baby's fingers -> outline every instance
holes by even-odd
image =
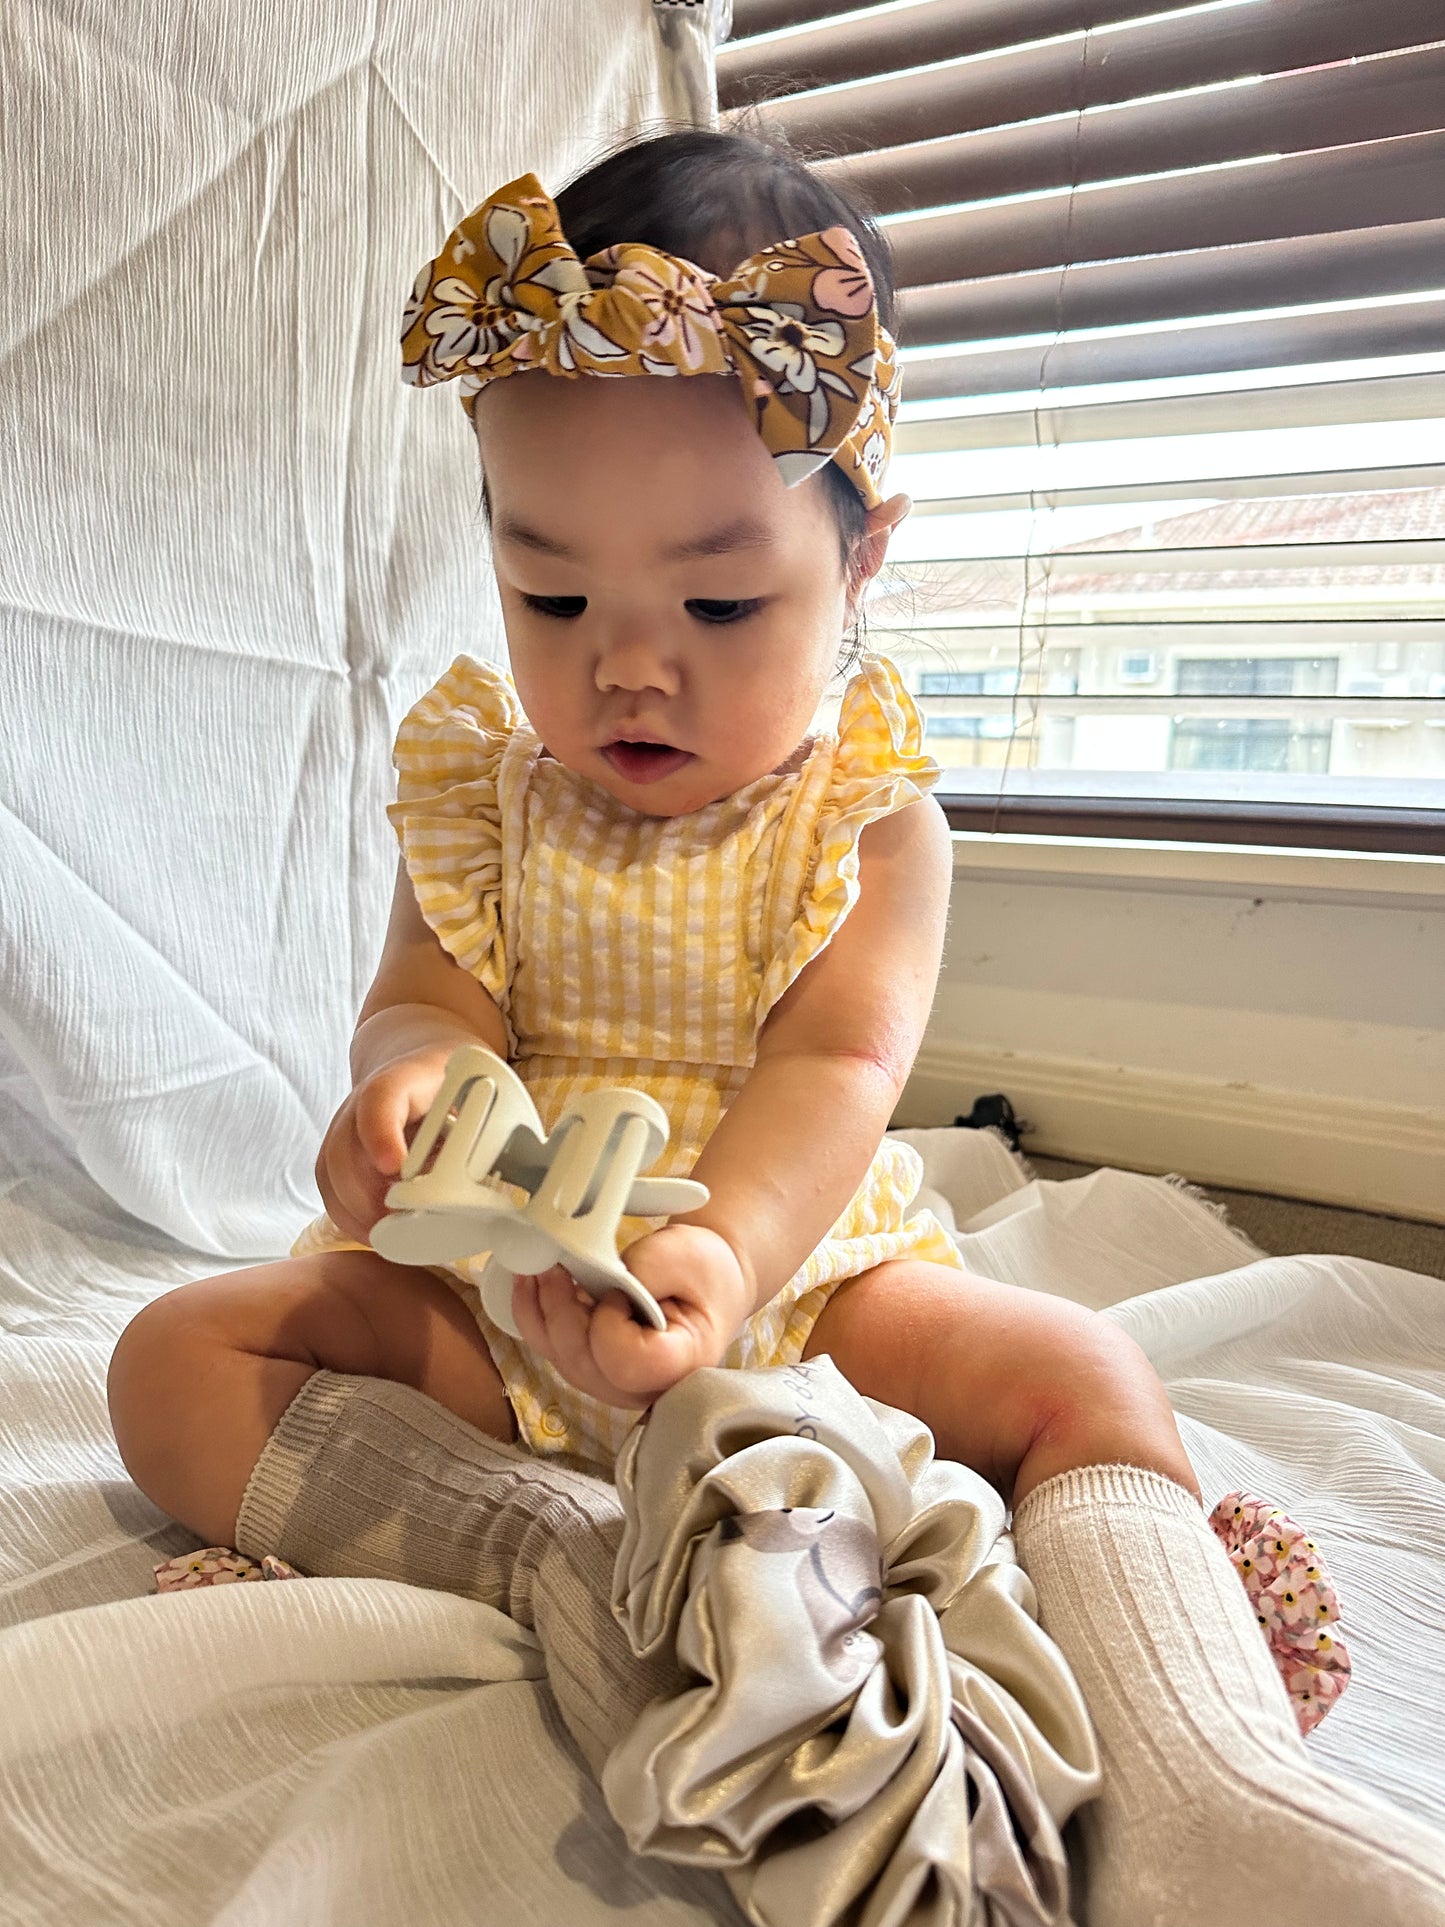
[[[356,1155],[346,1136],[333,1134],[324,1144],[317,1165],[316,1175],[323,1202],[334,1224],[347,1237],[363,1243],[368,1240],[371,1229],[384,1211],[384,1196],[390,1180],[379,1177],[371,1166]]]
[[[578,1316],[586,1317],[576,1300],[576,1285],[555,1266],[550,1271],[534,1276],[518,1275],[513,1286],[513,1315],[523,1342],[555,1364],[562,1364],[559,1349],[576,1350],[578,1337],[575,1327]],[[567,1328],[569,1310],[572,1329]]]
[[[698,1332],[675,1320],[676,1300],[663,1305],[670,1318],[664,1332],[635,1321],[625,1295],[613,1292],[600,1302],[592,1315],[589,1334],[591,1355],[601,1376],[630,1398],[651,1401],[699,1366],[717,1361],[707,1357]]]
[[[562,1267],[556,1267],[534,1279],[519,1279],[514,1290],[513,1313],[524,1341],[552,1362],[572,1385],[607,1404],[629,1406],[644,1402],[608,1380],[595,1361],[590,1344],[590,1328],[596,1312],[594,1299],[580,1289]]]
[[[378,1172],[389,1178],[398,1175],[407,1150],[405,1130],[413,1109],[409,1092],[398,1081],[379,1079],[361,1087],[356,1094],[353,1116],[358,1143]]]

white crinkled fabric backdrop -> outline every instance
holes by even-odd
[[[311,1213],[318,1135],[344,1091],[350,1027],[377,958],[396,858],[384,817],[395,719],[460,649],[496,657],[502,637],[485,555],[475,457],[453,396],[418,396],[399,381],[398,318],[413,276],[464,210],[527,167],[555,186],[625,134],[701,112],[710,84],[702,18],[662,23],[646,0],[49,0],[11,0],[0,13],[0,1038],[16,1098],[48,1115],[89,1174],[129,1212],[191,1247],[235,1257],[273,1255]]]

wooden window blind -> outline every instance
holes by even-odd
[[[721,108],[781,133],[881,217],[898,269],[906,393],[893,476],[917,504],[868,617],[876,641],[905,666],[930,718],[957,820],[1155,831],[1445,850],[1445,11],[1438,0],[1217,0],[1165,10],[1144,0],[734,0],[733,37],[717,55]],[[923,678],[952,674],[959,694],[930,695]]]

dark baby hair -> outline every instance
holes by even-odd
[[[580,259],[624,241],[642,243],[690,261],[721,277],[762,247],[837,225],[848,228],[857,240],[873,280],[880,319],[892,329],[895,302],[892,266],[887,244],[872,220],[786,148],[744,133],[694,130],[638,140],[602,159],[555,196],[555,202],[566,239]],[[845,569],[865,526],[866,508],[846,475],[831,461],[821,471],[839,528]]]

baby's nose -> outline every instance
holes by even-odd
[[[594,671],[597,689],[603,692],[617,690],[636,692],[652,689],[666,695],[676,694],[680,686],[679,668],[674,655],[663,639],[635,630],[610,639],[599,648]]]

